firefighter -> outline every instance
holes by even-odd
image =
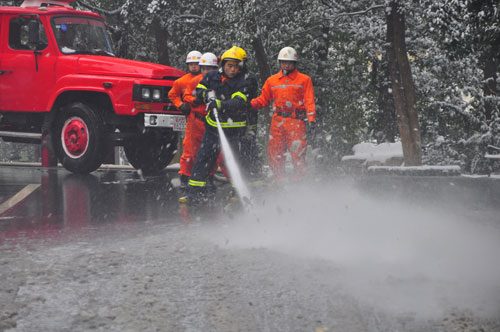
[[[220,139],[217,126],[217,118],[238,161],[240,138],[246,127],[246,105],[248,101],[247,83],[241,73],[241,68],[244,63],[240,53],[230,49],[223,53],[221,60],[221,69],[209,72],[196,87],[196,102],[208,104],[208,113],[204,120],[206,129],[194,164],[188,186],[187,194],[179,198],[179,203],[199,203],[207,200],[206,189],[208,176],[214,167],[221,150]]]
[[[198,151],[205,129],[205,123],[204,119],[207,114],[207,108],[205,104],[197,105],[195,102],[195,88],[199,83],[210,71],[218,69],[217,55],[209,52],[203,54],[200,59],[199,66],[200,64],[201,75],[196,76],[190,88],[186,90],[184,100],[191,105],[192,109],[191,116],[191,121],[192,125],[191,130],[191,148],[192,156],[195,157]]]
[[[241,153],[242,165],[245,167],[248,177],[253,180],[258,180],[262,175],[262,162],[259,155],[259,151],[256,140],[257,134],[258,113],[250,111],[247,114],[247,124],[246,131],[241,140]],[[247,52],[242,48],[234,46],[241,53],[243,60],[242,74],[247,82],[248,86],[249,101],[257,97],[258,83],[255,75],[248,70],[247,61]],[[251,108],[250,107],[250,103],[246,104]]]
[[[191,149],[190,136],[191,138],[192,117],[188,117],[191,111],[191,105],[183,100],[186,90],[193,90],[199,80],[195,79],[201,77],[199,62],[202,55],[199,51],[192,51],[187,54],[186,61],[188,69],[188,73],[176,80],[168,94],[170,100],[186,117],[186,124],[185,135],[182,143],[183,145],[183,153],[180,159],[180,170],[179,172],[181,181],[180,188],[182,191],[186,188],[193,163],[193,155]]]
[[[313,86],[311,78],[297,70],[297,52],[291,47],[285,47],[278,53],[278,60],[281,70],[267,79],[262,88],[261,95],[251,101],[252,108],[259,109],[265,107],[272,101],[273,116],[271,122],[270,135],[268,145],[268,157],[270,167],[276,180],[282,180],[285,176],[285,157],[284,153],[288,150],[292,158],[295,173],[294,180],[304,179],[306,174],[306,163],[307,131],[314,127],[316,115]]]
[[[193,159],[193,164],[200,146],[205,129],[205,117],[207,114],[207,108],[205,104],[199,104],[195,103],[195,90],[196,86],[210,71],[218,69],[218,60],[216,55],[210,52],[207,52],[202,55],[199,62],[201,73],[202,74],[195,77],[192,85],[188,88],[184,94],[184,101],[191,105],[191,112],[189,116],[191,124],[190,136],[191,152]],[[215,166],[212,172],[207,185],[213,191],[215,191],[215,185],[213,179],[213,174],[215,173],[217,166]],[[191,167],[189,167],[189,174],[191,174]]]

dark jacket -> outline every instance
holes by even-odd
[[[249,101],[248,94],[248,85],[242,74],[240,74],[233,78],[223,80],[222,74],[218,71],[213,70],[209,72],[196,87],[196,94],[201,100],[208,90],[215,90],[216,98],[221,100],[222,109],[218,112],[219,116],[219,120],[223,128],[240,128],[246,126],[247,101]],[[213,110],[210,110],[206,118],[208,126],[216,127],[216,121],[213,114]]]

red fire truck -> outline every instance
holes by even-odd
[[[114,146],[123,146],[128,160],[136,168],[148,173],[158,172],[168,165],[176,151],[179,132],[184,129],[185,119],[167,98],[174,81],[185,73],[181,70],[161,65],[119,58],[114,55],[111,40],[106,30],[104,19],[95,13],[73,9],[70,5],[73,0],[25,0],[21,7],[0,7],[0,136],[5,141],[46,144],[65,168],[75,173],[88,173],[98,169]]]

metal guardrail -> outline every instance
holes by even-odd
[[[0,137],[6,137],[21,138],[40,139],[41,141],[42,135],[43,134],[39,133],[19,132],[4,131],[0,131]]]

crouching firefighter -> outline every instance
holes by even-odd
[[[240,52],[230,49],[221,56],[221,68],[217,71],[211,71],[201,81],[196,88],[196,102],[208,104],[208,113],[204,120],[206,129],[192,169],[191,176],[189,180],[187,194],[179,198],[179,203],[199,203],[208,200],[206,189],[208,176],[214,167],[221,150],[221,146],[216,117],[218,117],[221,126],[228,140],[237,162],[240,154],[239,148],[241,136],[246,132],[246,115],[248,96],[246,81],[241,73],[243,62]]]

